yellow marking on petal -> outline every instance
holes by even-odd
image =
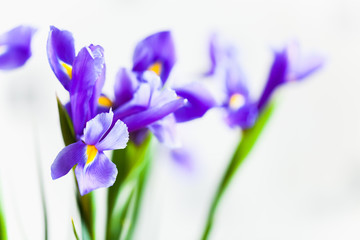
[[[69,65],[63,62],[61,62],[61,64],[64,68],[65,69],[67,74],[70,78],[71,80],[72,78],[72,66]]]
[[[156,62],[149,67],[148,70],[152,71],[158,75],[159,77],[162,71],[162,66],[161,62],[158,61]]]
[[[230,98],[229,103],[229,107],[234,110],[237,110],[238,109],[245,104],[245,99],[243,95],[238,93],[233,94]]]
[[[94,145],[87,145],[86,153],[87,157],[86,165],[87,165],[93,162],[98,152],[98,151]]]
[[[101,106],[108,107],[112,107],[113,104],[111,100],[105,96],[100,96],[98,100],[98,104]]]

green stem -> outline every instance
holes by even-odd
[[[212,202],[204,231],[201,240],[207,240],[209,236],[211,231],[218,206],[227,188],[234,176],[236,172],[244,161],[252,149],[264,128],[270,117],[272,113],[274,108],[274,104],[270,104],[260,115],[254,126],[251,128],[243,131],[243,134],[226,170],[224,173],[215,195]]]
[[[135,205],[134,208],[131,218],[131,224],[129,229],[125,238],[125,240],[131,240],[133,237],[137,223],[143,198],[146,182],[150,168],[151,164],[149,160],[143,171],[139,177],[138,182],[136,188],[137,188]]]
[[[0,196],[0,240],[7,240],[7,236],[6,225],[5,216],[3,210],[1,195]]]
[[[94,221],[95,217],[94,198],[94,194],[95,193],[91,192],[83,196],[80,195],[79,189],[77,189],[76,194],[76,200],[80,215],[81,220],[82,232],[82,239],[85,240],[94,240],[95,238]],[[75,179],[76,186],[78,186],[75,174],[75,170],[74,172],[73,170]]]

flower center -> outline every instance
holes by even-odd
[[[87,145],[86,153],[87,157],[86,165],[91,164],[94,160],[98,152],[98,151],[94,145]]]
[[[162,66],[161,62],[158,61],[156,62],[149,67],[148,70],[152,71],[158,75],[159,77],[162,71]]]
[[[98,104],[101,106],[108,107],[112,107],[113,103],[112,102],[108,97],[104,96],[100,96],[98,100]]]
[[[230,97],[229,103],[229,107],[234,110],[237,110],[245,104],[245,98],[242,94],[236,93],[234,94]]]

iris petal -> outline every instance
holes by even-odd
[[[168,31],[162,31],[164,32],[159,32],[148,37],[143,40],[136,46],[133,57],[133,71],[139,72],[143,72],[147,70],[156,64],[158,64],[157,70],[158,69],[162,71],[159,71],[162,82],[165,83],[176,61],[176,56],[174,44],[171,33]]]
[[[108,159],[104,153],[98,152],[95,158],[91,164],[86,165],[86,161],[83,161],[78,164],[75,170],[76,177],[78,182],[79,190],[81,195],[84,195],[96,189],[105,187],[109,187],[113,185],[116,179],[117,174],[117,170],[115,164]]]
[[[98,99],[101,93],[101,89],[104,83],[105,75],[105,66],[102,46],[91,46],[88,48],[82,48],[75,59],[73,66],[73,77],[70,92],[70,98],[75,134],[81,135],[87,121],[94,117],[97,109]]]
[[[192,120],[203,116],[208,110],[216,105],[216,103],[210,92],[200,83],[193,82],[193,83],[184,86],[180,88],[175,88],[176,94],[188,100],[183,107],[179,109],[174,113],[176,118],[177,122],[182,122]]]
[[[118,107],[132,99],[134,93],[138,87],[139,84],[134,73],[130,72],[129,70],[125,68],[121,68],[118,72],[116,78],[114,87],[115,91],[115,106],[113,107]]]
[[[77,142],[69,145],[64,148],[57,156],[51,167],[51,173],[52,179],[56,179],[61,177],[65,175],[70,171],[72,167],[79,163],[81,161],[85,161],[86,155],[85,156],[86,149],[86,145],[81,140]]]
[[[169,147],[172,148],[178,147],[180,146],[180,142],[176,134],[176,123],[175,118],[173,114],[171,114],[167,116],[152,124],[148,127],[151,132],[155,135],[159,142],[163,143]]]
[[[127,125],[129,133],[130,132],[146,127],[151,124],[155,122],[172,113],[184,105],[184,99],[180,98],[169,102],[162,104],[164,105],[159,105],[151,108],[145,111],[140,112],[136,114],[134,114],[123,119],[124,123]]]
[[[0,70],[9,70],[20,67],[20,66],[24,65],[31,55],[31,43],[32,37],[35,32],[34,28],[26,26],[19,26],[1,35],[0,36]]]
[[[60,30],[53,26],[51,26],[48,38],[47,47],[48,60],[52,69],[56,76],[59,80],[66,90],[70,90],[71,81],[71,77],[69,73],[73,64],[75,57],[75,53],[74,40],[72,34],[68,31],[64,30]]]
[[[118,120],[117,121],[106,136],[98,143],[96,144],[96,148],[100,151],[110,150],[121,149],[125,148],[127,143],[129,139],[129,134],[127,128],[127,127],[122,121]]]
[[[267,103],[274,90],[280,85],[286,82],[286,78],[288,69],[288,58],[285,50],[279,52],[275,52],[274,60],[272,65],[270,71],[267,81],[258,103],[258,111],[262,110],[264,106],[266,106]]]
[[[84,140],[86,144],[90,145],[94,145],[100,141],[100,140],[110,127],[112,123],[113,117],[113,111],[112,113],[111,109],[109,113],[101,113],[97,115],[92,119],[87,122],[84,131]]]

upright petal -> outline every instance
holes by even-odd
[[[96,189],[105,187],[109,187],[113,185],[116,179],[117,173],[116,165],[109,160],[104,153],[98,152],[95,158],[92,163],[88,164],[84,161],[80,162],[76,167],[75,172],[78,183],[79,190],[81,195],[84,195]]]
[[[95,145],[98,150],[101,151],[110,150],[121,149],[125,148],[129,139],[129,135],[127,127],[122,121],[118,120],[117,120],[113,127],[111,129],[107,134],[100,142]]]
[[[77,142],[69,145],[62,149],[60,153],[58,154],[51,167],[51,173],[52,179],[56,179],[61,177],[67,174],[71,169],[71,168],[77,164],[82,161],[87,161],[85,160],[86,156],[85,154],[86,150],[86,145],[81,140]]]
[[[134,93],[138,87],[139,83],[134,73],[125,68],[121,68],[118,72],[115,80],[115,84],[114,88],[115,92],[115,97],[114,108],[116,108],[125,103],[129,101],[133,98]]]
[[[128,116],[145,110],[149,107],[150,103],[151,95],[151,86],[147,83],[140,83],[140,85],[133,95],[131,100],[117,107],[114,112],[115,116],[114,119],[123,119],[123,118]]]
[[[176,56],[174,44],[170,31],[163,31],[152,35],[146,38],[137,45],[134,52],[133,59],[133,71],[142,72],[147,70],[151,70],[158,74],[161,78],[162,82],[165,83],[176,61]]]
[[[101,113],[97,115],[92,119],[87,122],[84,131],[84,142],[89,145],[93,145],[97,144],[104,135],[107,132],[111,125],[113,120],[113,113],[110,109],[110,112],[106,113]]]
[[[215,101],[211,94],[201,83],[194,82],[179,88],[175,88],[176,94],[188,100],[187,101],[184,106],[179,109],[175,112],[174,112],[177,122],[183,122],[192,120],[198,118],[202,117],[208,110],[216,105]]]
[[[20,66],[24,65],[31,55],[31,43],[32,37],[35,32],[34,28],[27,26],[19,26],[1,35],[0,36],[0,70],[9,70],[20,67]]]
[[[70,92],[70,98],[75,134],[81,135],[87,121],[91,119],[95,116],[99,97],[101,93],[101,89],[104,83],[105,75],[105,66],[102,46],[91,46],[88,48],[82,48],[75,60],[73,66],[73,77]]]
[[[267,103],[271,96],[274,90],[280,85],[286,82],[287,73],[288,69],[288,59],[287,54],[285,50],[284,50],[280,52],[275,52],[274,60],[272,65],[270,71],[266,84],[260,97],[258,102],[258,106],[257,107],[260,112]]]
[[[72,76],[72,70],[73,64],[75,57],[75,53],[74,40],[72,34],[68,31],[64,30],[60,30],[53,26],[51,26],[48,38],[47,46],[47,50],[48,58],[50,65],[54,73],[66,90],[70,91],[71,80]]]

